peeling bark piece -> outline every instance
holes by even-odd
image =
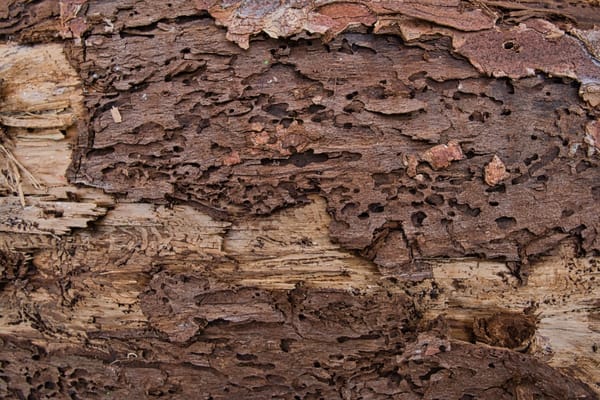
[[[509,23],[513,23],[517,24],[524,21],[537,18],[544,18],[554,21],[568,21],[568,24],[576,24],[586,29],[593,28],[597,23],[597,10],[598,4],[592,1],[567,3],[555,0],[529,0],[526,2],[522,2],[495,0],[485,0],[485,6],[503,12],[503,20]]]
[[[443,35],[451,37],[454,32],[454,30],[433,23],[416,18],[401,16],[396,18],[390,17],[386,17],[380,18],[374,28],[374,33],[381,34],[399,34],[406,42],[413,42],[425,36],[436,36]]]
[[[413,304],[405,294],[377,287],[365,292],[344,290],[316,289],[300,285],[290,290],[267,290],[254,287],[236,288],[226,282],[193,273],[170,273],[166,271],[154,275],[148,291],[141,295],[141,306],[153,327],[166,334],[171,341],[178,343],[210,342],[217,341],[226,344],[229,350],[222,347],[218,354],[206,354],[206,361],[229,375],[241,380],[250,372],[243,367],[257,366],[262,361],[276,364],[272,367],[287,380],[315,369],[315,365],[328,365],[333,373],[345,375],[367,360],[367,353],[373,358],[375,349],[387,348],[392,349],[406,339],[402,331],[410,332],[412,327],[407,324],[413,316]],[[252,362],[252,365],[238,364],[239,361]],[[342,358],[331,357],[336,354],[343,354]],[[297,360],[289,365],[291,359]]]
[[[496,20],[496,16],[477,8],[467,9],[459,1],[433,2],[361,1],[356,0],[341,2],[326,0],[315,4],[307,0],[299,0],[281,5],[279,1],[271,0],[258,5],[248,1],[226,2],[218,0],[195,0],[199,10],[207,10],[215,19],[218,24],[227,27],[227,38],[246,50],[249,45],[250,37],[263,31],[273,38],[288,37],[305,32],[320,34],[330,39],[350,27],[361,25],[372,26],[381,18],[389,21],[390,15],[407,16],[421,19],[463,31],[477,31],[491,28]]]
[[[361,24],[367,26],[372,26],[377,20],[376,16],[370,9],[368,4],[345,2],[336,3],[336,1],[319,7],[316,11],[319,14],[331,18],[334,22],[329,30],[328,34],[331,36],[335,36],[350,27],[356,26]]]
[[[484,171],[484,179],[486,183],[490,186],[495,186],[510,176],[506,171],[506,167],[500,158],[496,155],[494,155],[491,161],[485,166]]]
[[[395,358],[402,350],[392,348],[396,343],[393,337],[384,351],[375,351],[372,344],[376,340],[369,337],[337,343],[297,340],[295,336],[282,336],[283,332],[265,334],[265,326],[255,326],[215,325],[205,339],[186,346],[168,344],[144,331],[133,332],[137,337],[105,339],[106,349],[54,340],[50,341],[3,338],[0,349],[5,365],[3,372],[9,379],[6,385],[0,387],[0,394],[9,399],[16,392],[28,396],[35,392],[49,398],[77,396],[120,398],[141,399],[168,393],[174,398],[204,398],[225,399],[238,398],[257,400],[266,398],[353,399],[363,398],[424,400],[461,398],[511,400],[529,399],[520,395],[529,394],[534,398],[557,400],[593,400],[597,398],[594,392],[579,381],[548,367],[531,356],[485,346],[451,342],[451,350],[427,356],[424,360],[400,361]]]
[[[447,168],[452,161],[457,161],[465,159],[462,149],[459,143],[455,141],[451,141],[447,144],[441,144],[433,147],[424,152],[421,156],[421,159],[427,162],[436,170]]]
[[[392,12],[427,21],[440,25],[450,27],[462,31],[478,31],[492,28],[497,18],[495,14],[489,10],[485,11],[479,8],[473,7],[474,8],[466,7],[458,0],[442,1],[438,0],[418,1],[393,1],[385,0],[383,1],[372,1],[372,7],[376,10],[388,14]]]
[[[592,82],[600,82],[600,67],[594,63],[592,59],[578,41],[574,38],[563,34],[557,35],[557,28],[550,23],[542,20],[530,20],[515,27],[507,29],[496,28],[483,32],[471,34],[455,34],[453,38],[453,45],[456,51],[466,57],[481,72],[494,77],[508,77],[516,79],[535,75],[536,71],[542,71],[553,76],[566,77],[576,79],[585,84]]]
[[[324,34],[337,23],[334,20],[325,16],[319,17],[306,2],[289,3],[283,7],[278,0],[270,0],[266,2],[256,3],[243,1],[237,2],[223,2],[216,0],[197,0],[196,5],[199,10],[207,10],[215,18],[217,23],[227,27],[227,39],[231,40],[246,50],[249,46],[250,36],[263,31],[272,37],[287,37],[299,33],[303,30],[313,33]]]
[[[124,31],[135,33],[136,29],[142,27],[155,24],[155,26],[168,31],[170,28],[171,21],[181,17],[191,17],[196,16],[200,18],[202,13],[198,11],[194,4],[194,1],[186,0],[170,0],[167,2],[128,0],[97,1],[95,0],[86,2],[84,14],[88,28],[97,34],[101,34],[114,33]]]

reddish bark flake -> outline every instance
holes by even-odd
[[[241,163],[241,159],[240,155],[237,151],[233,151],[223,159],[223,164],[226,166],[230,166],[234,165],[239,164]]]
[[[504,164],[500,158],[496,155],[494,155],[491,161],[485,166],[484,171],[484,179],[486,184],[490,186],[495,186],[503,180],[509,177]]]
[[[465,157],[459,144],[455,141],[451,141],[447,144],[443,144],[437,145],[424,152],[420,158],[428,163],[436,170],[448,167],[452,161],[456,161],[464,159]]]
[[[332,34],[335,35],[344,31],[347,27],[352,25],[363,24],[367,26],[372,26],[377,20],[376,16],[372,13],[367,6],[361,4],[343,3],[334,3],[332,4],[326,4],[318,10],[318,13],[328,17],[332,19],[331,26]]]

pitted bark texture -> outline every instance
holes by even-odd
[[[46,332],[55,336],[53,345],[45,347],[9,335],[0,341],[0,392],[7,398],[39,398],[134,399],[151,398],[188,399],[366,399],[519,399],[523,398],[564,399],[598,399],[590,388],[528,355],[501,348],[470,344],[448,339],[442,318],[425,332],[417,334],[415,323],[418,319],[411,297],[384,284],[371,291],[323,290],[299,286],[289,290],[267,290],[251,287],[237,288],[205,273],[163,271],[155,274],[149,284],[150,289],[141,296],[141,306],[151,319],[145,328],[96,331],[87,332],[86,345],[58,341],[59,332]],[[41,316],[32,309],[28,318],[37,318],[36,329],[47,329]]]
[[[81,118],[69,94],[79,83],[61,78],[60,45],[32,49],[37,57],[25,58],[29,48],[8,49],[7,59],[17,59],[25,67],[0,68],[3,110],[0,121],[16,141],[13,154],[37,177],[53,185],[54,194],[25,187],[21,204],[8,190],[0,200],[0,320],[0,398],[138,399],[156,397],[179,399],[597,399],[598,260],[574,256],[598,251],[599,150],[599,81],[594,13],[583,3],[477,1],[288,1],[10,0],[0,5],[0,39],[25,43],[66,40],[71,62],[83,79],[88,116]],[[62,179],[73,136],[62,133],[78,118],[80,130],[68,186]],[[56,96],[70,99],[32,110],[23,106]],[[556,249],[558,254],[528,266],[516,263]],[[506,262],[461,258],[470,255],[511,260]],[[33,97],[27,86],[44,87]],[[373,260],[377,267],[346,248]]]
[[[597,208],[600,177],[595,146],[586,135],[586,126],[596,120],[599,112],[580,100],[577,83],[569,78],[551,78],[539,72],[518,80],[486,78],[464,58],[454,54],[450,39],[442,37],[407,46],[398,36],[344,33],[325,44],[318,40],[278,40],[258,37],[246,51],[225,39],[225,32],[206,17],[180,17],[125,29],[121,14],[114,14],[111,26],[124,26],[119,34],[106,34],[106,22],[92,23],[84,52],[71,48],[88,91],[89,123],[82,132],[80,151],[74,164],[72,180],[132,199],[160,202],[186,200],[225,219],[237,219],[247,213],[268,214],[277,209],[304,203],[308,194],[317,193],[325,198],[334,220],[330,226],[330,235],[348,249],[359,250],[388,271],[422,258],[476,256],[523,262],[549,251],[568,236],[577,239],[583,252],[599,251]],[[528,47],[517,49],[501,40],[488,40],[490,30],[454,44],[471,58],[481,57],[500,68],[517,50],[526,68]],[[557,59],[584,56],[584,52],[565,37],[565,46],[557,45]],[[588,80],[600,76],[600,69],[589,59],[576,62]],[[491,180],[489,166],[500,168],[497,159],[506,170]],[[539,30],[521,28],[524,39],[535,36]],[[470,43],[479,43],[479,53],[473,55]],[[548,26],[544,21],[532,20],[530,26]],[[123,122],[112,115],[116,107]]]

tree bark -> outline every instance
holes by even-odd
[[[600,8],[592,2],[396,2],[374,1],[323,2],[121,1],[9,1],[0,7],[0,390],[2,398],[206,398],[595,399],[600,392],[600,290],[595,280],[599,273],[600,127]]]

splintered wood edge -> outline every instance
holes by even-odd
[[[2,97],[0,101],[0,125],[6,129],[9,141],[1,145],[0,157],[13,164],[18,175],[14,179],[18,196],[0,198],[0,232],[58,235],[67,235],[75,228],[85,228],[87,224],[105,214],[106,208],[88,200],[81,202],[66,201],[81,189],[67,183],[65,175],[71,159],[72,151],[76,138],[76,120],[83,115],[83,94],[81,82],[76,72],[67,60],[61,44],[49,44],[34,46],[24,46],[0,44],[0,56],[3,60],[2,74]],[[100,191],[95,191],[101,200],[106,198]]]

